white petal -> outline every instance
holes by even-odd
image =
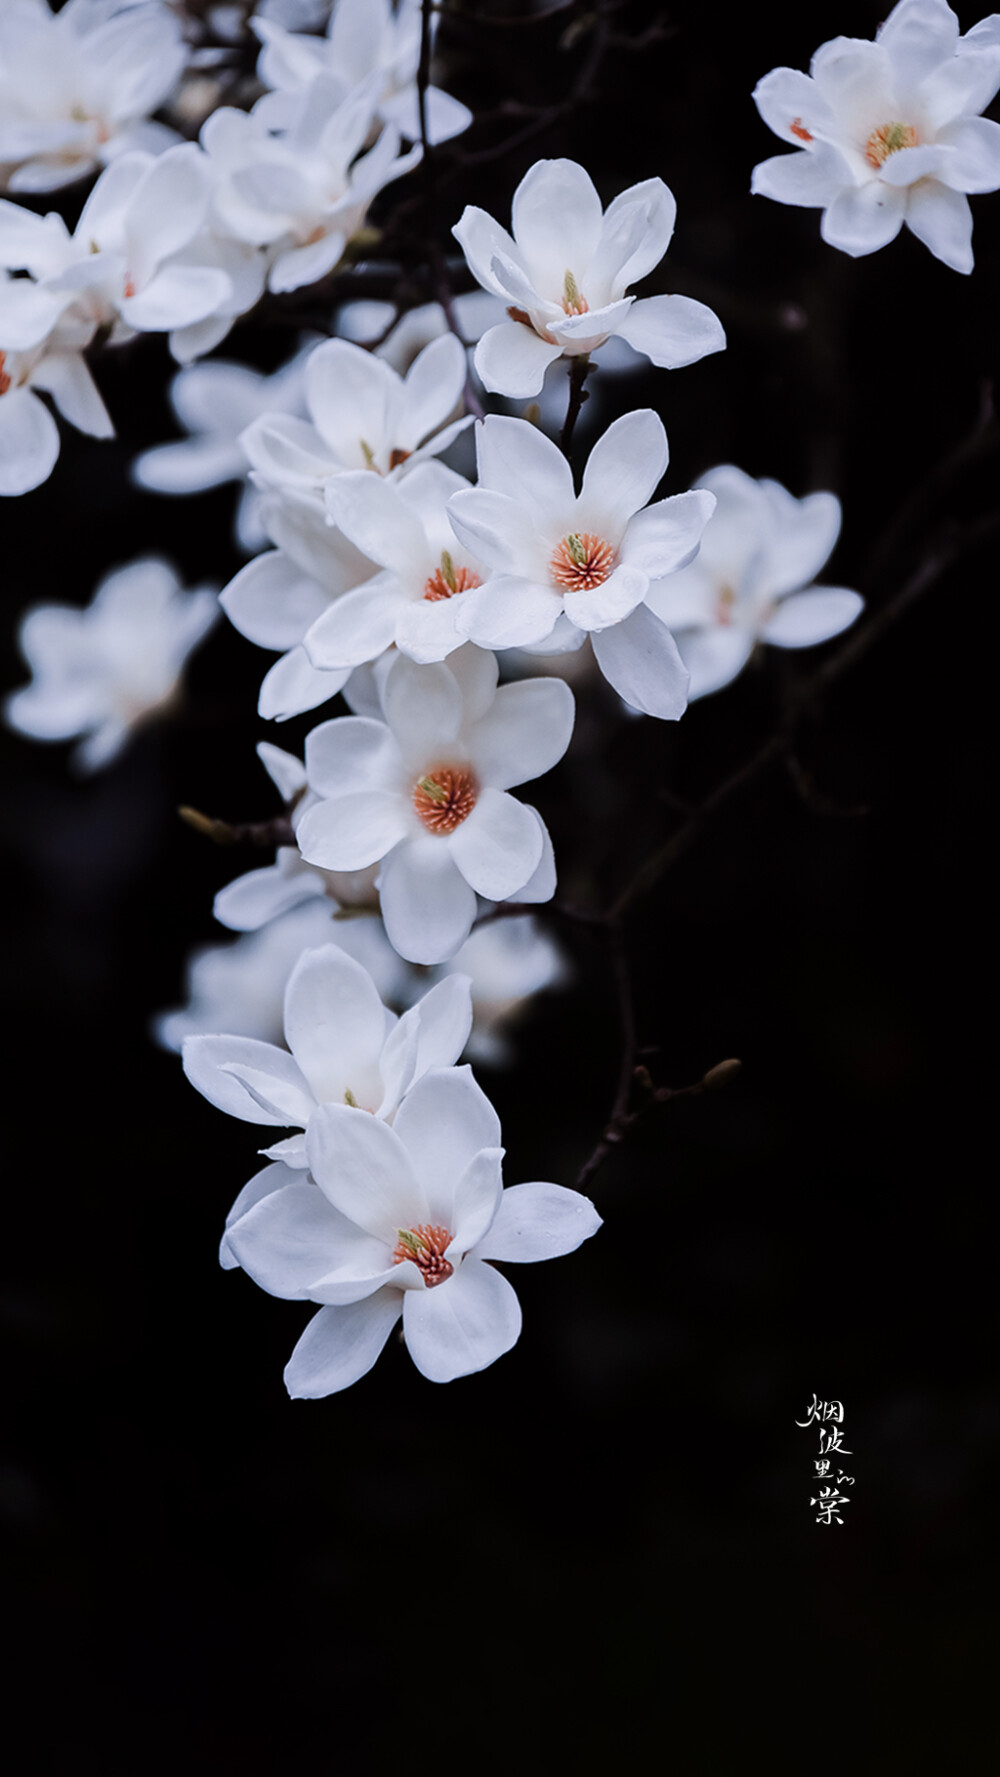
[[[851,176],[842,156],[830,146],[818,142],[812,150],[772,157],[756,165],[751,176],[751,192],[784,204],[803,207],[824,208],[831,204]]]
[[[372,1368],[402,1311],[403,1295],[398,1289],[386,1288],[369,1298],[346,1306],[324,1307],[312,1319],[296,1346],[283,1375],[291,1398],[320,1398],[339,1391],[356,1381]]]
[[[366,969],[333,943],[319,949],[306,951],[292,970],[285,992],[284,1009],[285,1040],[318,1102],[342,1100],[346,1089],[356,1090],[361,1079],[376,1078],[385,1030],[385,1011],[378,990]],[[363,1108],[375,1110],[371,1103]]]
[[[504,292],[491,269],[493,257],[498,253],[517,262],[521,259],[518,250],[510,235],[486,212],[475,206],[467,206],[458,224],[453,227],[452,233],[459,242],[474,276],[483,288],[502,298]]]
[[[485,1368],[513,1346],[521,1331],[521,1311],[513,1288],[499,1272],[476,1258],[467,1257],[449,1280],[433,1289],[407,1291],[404,1304],[404,1331],[410,1355],[419,1371],[431,1381],[444,1382]]]
[[[566,614],[577,627],[588,632],[600,631],[624,621],[643,600],[649,589],[649,580],[645,573],[625,563],[619,563],[606,581],[593,588],[567,592],[564,607]]]
[[[401,496],[398,487],[368,469],[334,476],[327,482],[325,496],[328,515],[367,557],[405,579],[428,552],[423,524]]]
[[[606,679],[631,707],[661,719],[676,720],[683,714],[688,698],[688,675],[671,634],[645,603],[640,605],[621,623],[592,635],[594,654]]]
[[[625,190],[615,198],[605,213],[597,247],[585,274],[588,284],[593,281],[598,292],[606,286],[612,298],[617,297],[646,275],[657,265],[669,246],[676,218],[676,203],[668,187],[658,178],[651,178]]]
[[[449,332],[429,344],[415,359],[405,378],[402,423],[396,442],[399,448],[413,450],[451,415],[460,400],[467,376],[466,350],[455,335]]]
[[[0,495],[17,496],[40,486],[49,476],[58,458],[60,446],[59,432],[53,417],[38,397],[27,387],[13,388],[0,398]]]
[[[503,1193],[495,1220],[476,1250],[476,1256],[485,1260],[535,1262],[567,1254],[574,1251],[600,1228],[602,1220],[590,1200],[577,1192],[552,1183],[534,1182],[508,1188]]]
[[[803,129],[812,134],[816,129],[826,132],[836,129],[836,121],[833,113],[811,78],[799,71],[779,66],[759,81],[752,95],[762,119],[773,132],[794,146],[800,146],[803,138],[796,131]]]
[[[614,422],[593,447],[584,474],[576,523],[582,529],[583,523],[616,546],[624,536],[629,520],[648,503],[667,467],[669,457],[666,432],[658,415],[647,409],[639,409],[626,414]]]
[[[313,666],[303,646],[299,644],[282,657],[267,673],[262,683],[258,707],[259,714],[266,719],[283,720],[312,709],[326,702],[340,691],[350,675],[351,668],[322,670]]]
[[[908,227],[942,262],[961,273],[971,273],[973,266],[971,209],[965,196],[939,183],[929,181],[910,190],[906,220]]]
[[[383,692],[383,708],[404,763],[427,767],[435,762],[433,755],[448,747],[458,735],[463,715],[461,690],[445,664],[420,665],[400,655],[393,663],[387,675]]]
[[[527,516],[530,527],[559,528],[565,515],[567,523],[575,501],[572,471],[563,454],[538,426],[509,416],[491,415],[476,426],[477,459],[480,488],[474,491],[479,498],[483,489],[502,495],[515,502]],[[449,510],[475,511],[472,502],[464,495]]]
[[[845,589],[824,587],[796,593],[782,600],[772,618],[761,628],[761,639],[774,645],[790,648],[816,645],[840,633],[854,621],[862,609],[864,602],[858,593]]]
[[[616,333],[637,351],[646,355],[655,366],[672,369],[689,365],[726,346],[725,332],[718,318],[708,306],[685,296],[673,294],[650,297],[635,302],[625,319],[617,326]]]
[[[512,232],[537,289],[551,298],[561,292],[566,271],[576,272],[580,277],[596,251],[601,234],[603,215],[600,199],[588,173],[575,162],[565,159],[537,161],[518,185],[512,204]]]
[[[715,511],[715,497],[708,489],[700,488],[659,501],[636,515],[629,525],[621,551],[622,565],[641,571],[655,582],[687,566],[697,553],[707,526]]]
[[[450,974],[430,989],[400,1022],[410,1018],[416,1019],[417,1043],[413,1080],[418,1080],[431,1069],[450,1068],[457,1063],[471,1032],[473,1015],[470,980],[465,974]]]
[[[398,846],[384,861],[380,879],[380,901],[387,934],[397,952],[411,962],[430,964],[445,961],[455,954],[468,935],[476,915],[476,896],[450,857],[450,849],[441,838],[429,834]]]
[[[491,708],[471,733],[470,760],[482,783],[504,790],[544,775],[562,758],[571,740],[576,705],[571,690],[563,680],[538,678],[503,685],[498,689]]]
[[[359,870],[386,858],[410,830],[405,801],[398,793],[376,790],[365,790],[343,794],[308,809],[298,828],[297,836],[302,855],[311,863],[328,870]]]
[[[450,852],[453,862],[470,886],[488,899],[500,901],[524,886],[541,860],[542,841],[531,810],[503,791],[487,787],[481,791],[472,813],[451,836]]]
[[[309,658],[317,668],[332,670],[354,667],[378,658],[394,642],[398,612],[407,608],[397,582],[380,574],[365,585],[338,597],[331,605],[324,602],[324,610],[306,633],[304,645]]]
[[[272,1295],[287,1299],[314,1299],[310,1286],[339,1265],[352,1265],[373,1275],[385,1267],[385,1245],[362,1233],[331,1205],[323,1193],[310,1183],[293,1183],[269,1193],[234,1223],[229,1232],[229,1246],[241,1266],[258,1285]],[[355,1299],[372,1291],[359,1287]]]
[[[709,629],[687,633],[677,638],[681,656],[691,676],[689,699],[693,700],[722,688],[736,678],[752,653],[755,638],[751,630],[734,627],[716,626]]]
[[[258,646],[284,652],[300,642],[308,629],[328,607],[328,600],[321,587],[309,577],[303,576],[283,550],[265,552],[245,565],[220,595],[220,601],[234,627]]]
[[[135,296],[123,298],[119,305],[123,320],[140,331],[165,331],[195,323],[211,315],[229,299],[232,289],[228,276],[222,270],[174,262],[161,268]]]
[[[502,1163],[505,1151],[501,1148],[484,1148],[472,1157],[457,1183],[454,1190],[452,1227],[454,1251],[463,1253],[475,1248],[486,1235],[496,1215],[502,1195]]]
[[[889,54],[892,66],[899,79],[907,85],[915,85],[956,52],[959,28],[957,16],[943,0],[901,0],[878,30],[877,41]]]
[[[906,209],[908,193],[874,178],[866,185],[842,189],[825,210],[821,222],[821,235],[827,243],[855,257],[865,255],[882,247],[895,238],[901,228]]]
[[[468,1066],[443,1068],[424,1074],[405,1097],[395,1117],[394,1130],[406,1148],[415,1173],[426,1194],[431,1214],[444,1222],[454,1236],[455,1191],[474,1157],[483,1149],[494,1151],[500,1149],[500,1123],[495,1109],[476,1082]]]
[[[49,393],[63,418],[87,435],[102,438],[115,436],[114,426],[84,358],[74,352],[50,352],[37,367],[32,376],[33,385]]]
[[[498,575],[466,594],[456,620],[459,631],[484,649],[504,649],[510,647],[531,647],[549,637],[563,610],[563,601],[553,588],[513,575]]]
[[[956,153],[943,165],[940,177],[951,189],[963,192],[991,192],[1000,187],[1000,124],[981,117],[966,117],[959,120],[941,133],[939,139],[953,147]]]
[[[400,1138],[388,1124],[362,1110],[340,1105],[324,1104],[315,1111],[308,1126],[306,1138],[309,1167],[321,1191],[338,1210],[361,1229],[394,1247],[399,1227],[412,1227],[429,1217],[429,1203]]]
[[[476,347],[474,358],[476,373],[487,392],[502,394],[513,399],[529,399],[540,393],[548,366],[563,354],[561,345],[548,343],[530,326],[522,322],[508,320],[486,331]]]
[[[527,883],[520,889],[510,894],[507,899],[512,902],[533,904],[552,900],[556,886],[556,875],[553,846],[548,831],[537,810],[532,808],[542,839],[542,850],[539,862]]]
[[[184,1071],[191,1083],[212,1103],[229,1114],[256,1124],[285,1127],[305,1125],[315,1104],[306,1080],[291,1055],[271,1044],[237,1036],[198,1036],[186,1038],[182,1050]],[[258,1096],[241,1082],[241,1074],[253,1083],[265,1082],[272,1109],[264,1109]]]
[[[352,716],[336,718],[313,729],[306,741],[306,770],[309,785],[322,796],[336,797],[348,791],[383,791],[395,788],[403,773],[403,762],[393,735],[384,723],[368,717]]]
[[[323,879],[316,873],[303,870],[290,877],[273,865],[245,874],[220,890],[216,896],[213,908],[214,915],[224,926],[237,931],[253,931],[305,900],[324,893]]]
[[[228,1231],[237,1221],[266,1196],[288,1185],[299,1182],[299,1176],[283,1164],[269,1164],[249,1181],[238,1194],[226,1218],[225,1230],[220,1242],[219,1259],[222,1269],[237,1269],[239,1262],[229,1246]]]

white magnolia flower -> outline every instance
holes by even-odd
[[[691,699],[718,689],[736,677],[759,641],[791,649],[814,645],[837,635],[855,620],[864,603],[855,591],[811,584],[833,550],[841,527],[841,507],[833,493],[817,493],[798,500],[774,480],[755,481],[736,467],[725,465],[708,472],[698,484],[715,495],[716,509],[704,532],[698,557],[691,565],[650,589],[649,605],[676,634],[680,652],[691,675]]]
[[[89,197],[72,236],[57,212],[41,218],[13,204],[0,201],[0,265],[29,272],[29,277],[8,282],[0,290],[0,336],[15,348],[28,349],[44,340],[56,325],[71,321],[110,329],[113,340],[128,338],[135,331],[171,331],[202,320],[230,300],[232,278],[217,266],[185,261],[184,251],[200,231],[209,202],[208,165],[197,146],[185,143],[156,157],[139,152],[120,155],[101,175]]]
[[[373,660],[393,644],[417,662],[442,661],[465,640],[456,625],[468,590],[481,584],[486,570],[457,543],[446,513],[450,497],[470,484],[461,476],[436,461],[423,462],[395,484],[363,471],[332,477],[326,488],[327,511],[339,529],[385,571],[333,602],[305,636],[305,648],[315,667],[337,670]]]
[[[41,343],[26,351],[5,350],[0,327],[0,496],[16,496],[32,490],[47,480],[59,455],[60,441],[57,424],[36,391],[47,393],[62,416],[78,429],[95,437],[113,437],[115,430],[82,354],[92,330],[61,324]]]
[[[73,757],[75,765],[88,772],[109,763],[123,748],[132,730],[171,702],[186,658],[213,625],[218,615],[217,595],[210,590],[182,591],[175,571],[166,563],[150,556],[115,571],[102,581],[90,606],[82,610],[62,605],[35,606],[22,619],[19,636],[21,650],[34,675],[33,682],[7,699],[4,712],[10,725],[37,740],[61,740],[83,735]]]
[[[413,361],[404,378],[384,360],[347,341],[332,339],[313,349],[305,367],[305,397],[311,424],[286,414],[264,414],[243,433],[242,444],[259,481],[276,488],[312,494],[318,501],[331,477],[347,471],[374,471],[385,478],[410,472],[424,457],[440,454],[471,421],[469,416],[447,423],[460,404],[466,376],[465,353],[458,339],[450,334],[434,339]]]
[[[317,1398],[339,1391],[369,1371],[401,1315],[409,1355],[428,1380],[443,1382],[483,1369],[515,1344],[522,1326],[517,1294],[495,1264],[541,1260],[572,1252],[602,1224],[590,1200],[558,1185],[538,1182],[502,1189],[499,1120],[467,1068],[431,1071],[413,1087],[400,1107],[392,1127],[347,1106],[327,1104],[313,1115],[307,1137],[308,1164],[315,1183],[288,1184],[272,1191],[266,1177],[253,1182],[268,1193],[229,1227],[228,1242],[240,1265],[271,1295],[322,1304],[294,1350],[284,1378],[292,1397]]]
[[[391,943],[410,962],[437,963],[452,957],[472,929],[479,894],[491,900],[551,898],[556,883],[544,826],[536,812],[506,793],[510,787],[543,775],[559,761],[570,742],[574,714],[573,695],[562,681],[540,679],[497,688],[497,664],[492,654],[464,646],[442,664],[419,666],[400,654],[390,664],[382,692],[383,718],[345,716],[320,725],[306,740],[306,763],[311,788],[321,799],[303,813],[296,830],[305,859],[329,870],[353,870],[381,861],[379,885],[382,914]]]
[[[905,223],[942,262],[965,274],[972,270],[972,217],[966,195],[1000,188],[1000,125],[979,116],[1000,85],[1000,43],[989,20],[961,40],[955,12],[942,0],[901,0],[878,30],[874,42],[840,37],[822,46],[813,57],[809,76],[788,68],[777,68],[760,82],[753,95],[764,122],[800,152],[766,160],[754,169],[751,190],[780,202],[822,209],[821,232],[827,243],[857,257],[891,242]]]
[[[336,78],[345,93],[376,76],[376,114],[412,142],[421,139],[416,81],[420,54],[421,0],[402,0],[394,10],[390,0],[337,0],[324,37],[300,34],[259,16],[252,23],[264,46],[256,66],[259,80],[276,91],[277,102],[263,103],[258,107],[270,127],[285,127],[295,100],[323,73]],[[433,144],[452,138],[468,127],[472,115],[464,105],[432,85],[426,93],[428,140]]]
[[[469,205],[453,231],[480,286],[504,300],[509,319],[482,336],[475,354],[476,369],[487,390],[523,399],[540,392],[547,367],[562,355],[588,355],[616,334],[659,367],[677,368],[725,347],[725,334],[715,314],[704,305],[681,295],[661,295],[639,300],[627,294],[630,285],[648,274],[666,253],[673,230],[677,204],[669,190],[657,177],[623,191],[604,214],[595,186],[583,168],[570,160],[536,162],[515,191],[512,213],[513,238],[485,211]]]
[[[686,704],[687,677],[673,640],[646,600],[652,584],[692,560],[715,501],[707,491],[686,492],[646,506],[669,462],[666,434],[659,418],[651,410],[638,410],[616,420],[592,449],[578,497],[569,465],[557,446],[529,422],[493,415],[477,426],[479,486],[453,495],[447,510],[458,539],[494,571],[482,586],[467,593],[458,617],[458,628],[482,648],[573,648],[591,635],[595,656],[605,677],[632,707],[661,718],[679,718]]]
[[[218,892],[212,909],[217,920],[229,929],[242,932],[256,931],[301,904],[318,900],[330,913],[330,907],[376,909],[375,868],[354,872],[327,872],[304,861],[296,845],[278,846],[274,864],[246,872]],[[294,825],[317,799],[308,789],[304,764],[298,758],[268,743],[258,743],[257,754],[279,792]]]
[[[380,1119],[391,1119],[413,1084],[431,1068],[451,1066],[464,1048],[473,1021],[468,978],[454,975],[435,985],[399,1019],[387,1010],[367,969],[334,943],[302,954],[289,975],[284,1000],[284,1032],[287,1049],[236,1034],[190,1036],[184,1040],[182,1052],[186,1076],[209,1101],[230,1114],[259,1125],[306,1130],[319,1104],[354,1105]],[[306,1165],[305,1138],[300,1132],[265,1151],[268,1157],[302,1170]]]
[[[352,666],[327,671],[313,664],[304,645],[315,624],[339,599],[372,576],[374,564],[361,554],[346,536],[325,521],[322,505],[309,497],[284,490],[278,495],[266,491],[259,504],[261,523],[279,547],[256,557],[241,569],[221,595],[221,603],[234,627],[259,647],[283,651],[262,682],[258,710],[265,719],[284,720],[325,703],[346,685]]]
[[[179,1052],[187,1036],[228,1033],[278,1045],[283,1041],[285,992],[291,971],[304,952],[332,942],[366,968],[384,1001],[405,1001],[411,973],[388,942],[380,919],[373,916],[337,920],[331,901],[311,898],[256,931],[247,932],[231,942],[200,947],[189,958],[186,969],[186,1005],[158,1016],[153,1027],[156,1039],[166,1048]]]
[[[372,121],[377,83],[368,81],[345,98],[341,83],[325,74],[316,77],[287,132],[271,134],[261,116],[221,106],[204,124],[200,138],[215,174],[214,211],[220,230],[248,244],[269,249],[268,287],[275,292],[288,292],[324,278],[336,265],[378,191],[417,164],[419,149],[399,155],[399,131],[386,125],[372,148],[360,155]]]
[[[183,367],[174,377],[170,393],[171,406],[189,437],[153,447],[140,454],[132,463],[132,479],[144,488],[170,495],[186,495],[233,481],[245,483],[236,525],[239,540],[249,552],[262,548],[267,540],[260,518],[259,495],[248,479],[248,461],[238,439],[255,418],[266,412],[304,413],[304,371],[308,347],[270,376],[222,358]]]
[[[171,95],[187,59],[180,21],[171,8],[153,0],[71,0],[54,16],[45,0],[5,0],[0,10],[0,163],[10,168],[7,189],[23,192],[47,191],[77,179],[123,150],[137,148],[159,151],[179,140],[175,132],[146,120]]]

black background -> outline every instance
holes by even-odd
[[[73,780],[64,753],[3,733],[9,1176],[1,1299],[9,1350],[0,1510],[12,1536],[17,1684],[35,1747],[26,1772],[86,1761],[132,1772],[393,1768],[736,1771],[749,1755],[777,1770],[979,1772],[995,1750],[993,1524],[1000,1405],[994,1331],[991,782],[985,751],[994,696],[995,543],[967,552],[800,725],[795,754],[817,793],[810,806],[778,764],[730,804],[628,922],[640,1030],[656,1080],[682,1086],[730,1054],[745,1066],[729,1091],[666,1107],[592,1182],[605,1227],[578,1255],[516,1276],[526,1324],[517,1349],[485,1373],[440,1389],[424,1381],[395,1342],[356,1388],[321,1403],[288,1403],[280,1371],[311,1309],[275,1301],[215,1264],[221,1218],[255,1165],[255,1130],[222,1118],[145,1037],[151,1013],[178,1000],[187,949],[213,937],[213,890],[255,860],[215,851],[176,821],[178,802],[251,819],[275,811],[251,741],[297,745],[313,718],[273,731],[252,717],[264,657],[223,624],[192,661],[181,720],[141,734],[123,760],[92,781]],[[936,546],[983,517],[995,501],[996,452],[926,494],[874,580],[875,547],[904,500],[973,430],[996,355],[1000,197],[974,199],[976,272],[961,278],[909,236],[857,262],[821,244],[817,214],[748,197],[751,166],[779,150],[749,96],[773,65],[801,67],[829,36],[874,34],[880,7],[849,0],[801,9],[625,6],[616,27],[632,37],[662,18],[666,33],[605,58],[590,94],[511,156],[464,165],[521,122],[483,123],[440,159],[442,223],[474,200],[506,221],[513,186],[536,157],[567,154],[585,163],[605,197],[657,172],[679,201],[675,242],[642,293],[675,288],[712,304],[727,327],[728,351],[678,373],[644,371],[608,387],[601,423],[633,404],[658,407],[671,439],[670,493],[720,461],[842,498],[844,530],[827,576],[883,606]],[[5,686],[23,679],[12,642],[17,613],[42,598],[85,603],[103,572],[149,548],[170,555],[190,583],[232,576],[231,488],[180,505],[129,487],[133,454],[171,435],[165,342],[143,339],[96,366],[120,436],[103,445],[70,432],[50,483],[5,507]],[[678,727],[583,714],[570,760],[538,789],[569,891],[608,895],[637,860],[774,728],[785,686],[822,657],[769,655],[728,691],[692,708]],[[599,945],[568,930],[577,986],[541,1002],[521,1032],[516,1070],[480,1076],[503,1116],[509,1178],[575,1179],[613,1095],[619,1045],[609,971]],[[551,102],[578,76],[590,39],[560,52],[561,21],[523,30],[450,30],[451,85],[479,113],[502,101]],[[843,1526],[814,1522],[816,1430],[796,1428],[814,1394],[843,1401],[853,1487]],[[220,354],[270,366],[287,356],[295,334],[254,323],[237,330]],[[591,877],[573,862],[604,820],[608,853]]]

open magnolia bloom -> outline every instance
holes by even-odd
[[[616,420],[594,446],[577,496],[570,467],[558,447],[527,421],[492,415],[476,427],[479,485],[453,495],[447,510],[457,538],[493,570],[482,586],[465,594],[456,627],[482,648],[573,649],[591,635],[595,657],[605,677],[630,706],[660,718],[677,719],[687,705],[687,675],[674,641],[646,599],[653,584],[691,561],[715,504],[707,490],[687,492],[647,505],[668,464],[668,446],[663,424],[652,410],[637,410]]]
[[[330,870],[355,870],[380,861],[379,890],[385,928],[394,947],[411,962],[433,964],[452,958],[469,933],[477,912],[477,893],[491,900],[552,898],[556,882],[547,835],[538,813],[506,793],[509,788],[542,775],[556,764],[569,745],[575,713],[572,693],[561,680],[540,679],[499,687],[495,656],[464,646],[440,664],[419,666],[400,654],[389,667],[381,693],[382,717],[340,717],[315,728],[305,744],[309,787],[321,798],[305,810],[296,828],[300,848],[307,861]]]
[[[708,472],[698,484],[713,493],[717,505],[704,533],[696,562],[651,589],[649,603],[660,619],[674,631],[691,679],[691,699],[723,687],[737,676],[759,641],[787,648],[807,647],[828,640],[852,624],[864,605],[859,593],[846,589],[811,585],[833,550],[841,525],[841,507],[833,493],[817,493],[798,500],[775,480],[756,481],[734,466],[725,465]]]
[[[315,1183],[293,1183],[271,1191],[228,1227],[227,1246],[256,1283],[275,1296],[323,1304],[295,1348],[284,1377],[295,1398],[319,1398],[348,1387],[371,1368],[401,1315],[406,1346],[419,1371],[431,1381],[444,1382],[483,1369],[514,1346],[522,1326],[517,1294],[495,1264],[537,1261],[570,1253],[600,1228],[601,1220],[588,1198],[555,1184],[538,1182],[502,1189],[500,1121],[466,1067],[430,1072],[412,1088],[400,1107],[392,1127],[345,1105],[325,1105],[312,1118],[307,1137],[308,1166]],[[253,1181],[268,1190],[271,1179]]]
[[[346,340],[330,340],[312,349],[305,366],[305,397],[311,423],[287,414],[265,414],[248,427],[240,440],[259,483],[320,498],[330,478],[346,471],[367,471],[394,478],[410,472],[423,457],[440,454],[471,421],[471,415],[446,424],[459,406],[467,372],[465,351],[453,334],[433,339],[413,361],[404,378],[385,360]]]
[[[828,243],[855,257],[869,253],[892,241],[904,224],[944,263],[965,274],[972,270],[972,217],[966,195],[1000,188],[1000,125],[979,116],[1000,86],[1000,43],[989,22],[960,39],[957,17],[945,0],[901,0],[878,30],[874,42],[840,37],[822,46],[813,57],[809,76],[788,68],[777,68],[759,83],[753,96],[766,125],[800,152],[767,160],[754,168],[751,190],[784,203],[822,209],[821,234]]]
[[[257,105],[270,128],[284,123],[294,102],[321,72],[337,78],[346,91],[377,74],[376,103],[378,117],[397,126],[410,141],[420,140],[419,108],[416,85],[421,39],[421,0],[401,0],[395,11],[390,0],[337,0],[323,38],[291,30],[258,15],[251,22],[263,45],[256,69],[260,80],[275,91],[274,97]],[[426,92],[428,141],[433,144],[449,139],[468,127],[472,115],[464,105],[433,85]]]
[[[392,644],[417,662],[441,661],[465,642],[456,621],[469,590],[481,584],[487,570],[456,541],[446,510],[452,494],[470,486],[466,479],[436,461],[423,462],[395,484],[363,471],[333,477],[326,487],[326,506],[331,519],[356,547],[385,571],[335,601],[307,632],[304,645],[314,666],[332,671],[374,660]]]
[[[676,203],[667,186],[656,177],[620,193],[605,213],[593,183],[584,169],[570,160],[545,160],[531,168],[515,191],[512,212],[513,237],[483,210],[469,205],[453,231],[479,284],[506,304],[508,319],[484,334],[475,352],[475,367],[487,391],[524,399],[540,392],[547,367],[559,357],[591,354],[616,334],[659,367],[678,368],[725,347],[725,334],[715,314],[704,305],[681,295],[661,295],[638,300],[626,293],[630,285],[648,274],[666,253],[674,227]]]
[[[530,1000],[539,992],[564,984],[569,975],[568,963],[555,939],[529,915],[484,923],[475,929],[446,968],[470,977],[474,1025],[465,1052],[473,1063],[504,1067],[514,1060],[514,1051],[507,1032],[520,1020]]]
[[[290,974],[284,997],[284,1031],[287,1049],[236,1034],[191,1036],[183,1041],[184,1072],[200,1092],[219,1108],[250,1123],[306,1130],[319,1104],[332,1103],[357,1107],[378,1119],[392,1119],[405,1093],[430,1069],[449,1065],[461,1055],[472,1025],[469,979],[455,974],[438,983],[400,1018],[387,1010],[368,971],[336,944],[304,952]],[[301,1132],[265,1151],[269,1157],[297,1169],[306,1167],[305,1141]]]
[[[218,599],[213,590],[183,591],[174,570],[162,560],[146,557],[112,573],[101,583],[90,606],[82,610],[62,605],[35,606],[22,620],[19,645],[34,674],[33,682],[5,700],[7,723],[36,740],[61,740],[83,735],[72,759],[83,771],[92,771],[110,762],[122,750],[133,729],[170,704],[187,656],[218,619]]]
[[[11,168],[6,186],[13,192],[43,192],[72,182],[127,148],[159,150],[178,140],[175,132],[147,119],[171,94],[188,59],[180,22],[172,8],[156,0],[131,5],[125,0],[71,0],[53,17],[46,0],[5,0],[0,9],[0,165]]]
[[[39,393],[47,393],[63,418],[88,435],[104,438],[114,436],[114,428],[82,353],[94,332],[92,326],[62,322],[40,343],[28,350],[6,350],[0,324],[0,496],[18,496],[39,486],[49,477],[59,456],[60,431]],[[0,310],[8,276],[0,272]]]

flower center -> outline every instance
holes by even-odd
[[[472,812],[478,796],[479,784],[470,766],[439,765],[434,767],[415,782],[412,798],[414,809],[425,828],[433,835],[447,835],[456,829]]]
[[[562,306],[567,315],[576,315],[589,312],[589,304],[580,291],[573,273],[568,268],[564,275],[564,288]]]
[[[732,587],[727,584],[720,587],[717,604],[716,619],[718,624],[728,626],[732,624],[734,608],[736,604],[736,594]]]
[[[591,533],[569,533],[560,541],[550,559],[549,568],[553,583],[571,592],[589,590],[603,584],[609,577],[614,566],[615,550],[606,540]]]
[[[9,389],[11,385],[11,378],[5,369],[6,359],[6,354],[0,351],[0,396],[6,393]]]
[[[398,1240],[393,1252],[393,1265],[409,1259],[416,1264],[422,1273],[426,1287],[431,1288],[443,1282],[453,1274],[453,1265],[443,1256],[452,1238],[447,1229],[439,1225],[419,1225],[411,1229],[398,1229]]]
[[[876,170],[881,167],[890,155],[902,149],[914,146],[917,141],[916,131],[912,126],[900,121],[892,121],[881,126],[872,132],[865,145],[864,153],[867,161]]]
[[[471,569],[464,567],[455,568],[451,554],[446,550],[442,550],[440,567],[431,574],[425,583],[423,598],[428,601],[435,602],[449,598],[470,588],[478,587],[482,583],[480,577]]]

